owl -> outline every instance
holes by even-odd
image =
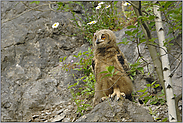
[[[130,69],[129,68],[127,61],[123,54],[119,49],[119,48],[116,43],[116,37],[114,33],[110,30],[104,29],[105,30],[96,31],[96,32],[93,37],[94,57],[92,62],[92,66],[96,80],[95,86],[94,105],[94,106],[107,98],[111,98],[112,99],[116,96],[117,98],[115,99],[119,100],[121,96],[126,98],[131,99],[131,94],[133,90],[133,85],[131,80],[127,74],[126,71]],[[108,66],[114,66],[114,73],[117,73],[112,76],[103,77],[108,73],[101,73],[102,71],[106,71],[106,67],[110,67]]]

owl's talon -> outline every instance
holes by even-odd
[[[120,97],[119,98],[118,96],[116,101],[119,101]]]
[[[101,97],[99,102],[103,102],[102,98]]]
[[[109,97],[102,97],[101,99],[100,97],[100,102],[102,102],[108,98]]]
[[[126,97],[125,93],[120,93],[120,96],[121,94],[124,99],[126,98]]]
[[[102,102],[106,99],[103,97],[101,99],[100,97],[100,102]]]
[[[125,93],[120,93],[120,95],[123,96],[121,97],[125,99],[126,97]],[[117,101],[119,101],[120,97],[121,96],[117,96]]]
[[[109,97],[112,102],[113,100],[113,98],[111,94],[109,94]]]

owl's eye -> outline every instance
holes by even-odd
[[[101,36],[101,39],[104,40],[105,40],[105,36]]]

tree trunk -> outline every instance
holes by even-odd
[[[157,51],[156,49],[149,40],[152,38],[151,33],[148,26],[146,22],[141,19],[139,20],[142,28],[143,33],[145,34],[146,42],[146,43],[148,47],[148,49],[150,53],[154,66],[159,79],[160,83],[163,88],[165,94],[165,88],[163,80],[162,65],[160,59],[157,55]],[[137,16],[137,17],[142,16],[143,16],[141,9],[141,1],[127,1],[132,5]]]
[[[154,10],[154,13],[156,17],[155,20],[156,29],[158,37],[160,49],[160,52],[162,64],[164,80],[166,93],[167,104],[168,106],[168,111],[169,121],[172,122],[177,122],[177,118],[175,104],[175,99],[173,91],[171,78],[170,75],[170,68],[168,56],[166,47],[164,47],[164,43],[165,39],[164,34],[164,29],[162,24],[161,13],[159,10],[158,12],[159,6],[155,5],[153,6]]]

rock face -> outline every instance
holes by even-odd
[[[2,99],[1,104],[2,113],[1,117],[2,121],[27,121],[29,116],[34,112],[45,109],[49,105],[54,105],[59,103],[63,101],[69,101],[71,98],[67,85],[74,82],[73,77],[69,75],[71,74],[61,69],[61,64],[59,64],[59,59],[69,55],[84,43],[83,37],[70,37],[65,35],[72,35],[77,32],[68,21],[72,18],[72,14],[68,12],[63,13],[61,12],[54,12],[49,9],[48,2],[42,2],[38,5],[41,5],[48,4],[46,5],[40,9],[47,12],[34,11],[30,11],[10,21],[5,22],[5,21],[29,9],[25,5],[32,7],[36,7],[35,3],[30,5],[30,2],[1,2],[2,8],[1,10],[2,14],[2,22],[4,22],[2,25],[1,56],[1,94]],[[52,29],[52,24],[59,21],[59,27],[56,29]],[[15,8],[11,9],[14,5],[18,4]]]
[[[123,100],[118,101],[120,102],[115,101],[107,100],[95,106],[93,110],[89,113],[85,115],[84,115],[75,122],[153,122],[153,119],[150,114],[148,114],[147,110],[130,101],[126,99]]]
[[[80,32],[77,28],[73,27],[70,22],[73,18],[70,12],[57,11],[59,12],[52,11],[49,7],[49,2],[40,2],[39,5],[34,4],[30,4],[30,2],[13,2],[1,1],[2,32],[1,45],[1,120],[4,122],[29,122],[27,121],[41,122],[45,121],[52,122],[58,121],[67,122],[75,121],[77,116],[76,111],[77,106],[71,101],[72,97],[68,88],[68,86],[76,82],[72,76],[73,73],[81,76],[80,72],[72,70],[67,72],[61,69],[64,63],[59,62],[59,58],[68,57],[65,62],[70,63],[72,59],[74,62],[77,61],[72,55],[76,54],[81,50],[82,52],[86,51],[90,45],[84,39],[82,33],[77,37],[73,35]],[[90,120],[89,115],[88,114],[77,120],[77,121],[120,121],[153,121],[147,111],[141,107],[127,100],[124,100],[119,102],[110,102],[112,109],[110,107],[108,102],[106,101],[96,106],[90,113],[94,118]],[[120,49],[125,55],[130,63],[134,63],[138,55],[135,43],[130,43],[126,45],[119,44]],[[182,88],[180,83],[182,82],[181,72],[181,66],[175,74],[173,84],[176,85],[175,90],[176,94],[180,94]],[[138,76],[134,82],[137,90],[143,88],[148,83],[142,76]],[[85,18],[80,14],[85,10],[82,10],[80,5],[72,4],[73,10],[80,17]],[[120,42],[125,36],[125,29],[115,32],[117,38],[117,42]],[[152,61],[147,50],[143,44],[140,48],[145,58],[149,61]],[[53,29],[51,25],[56,22],[60,22],[58,28]],[[83,2],[86,8],[92,7],[89,2]],[[178,63],[177,60],[171,68],[173,70]],[[42,6],[30,11],[29,7],[34,8],[38,6]],[[51,7],[55,7],[55,5],[51,3]],[[176,59],[172,57],[171,60],[173,61]],[[174,46],[174,50],[178,47]],[[178,38],[179,41],[183,40]],[[144,68],[146,72],[148,70]]]

